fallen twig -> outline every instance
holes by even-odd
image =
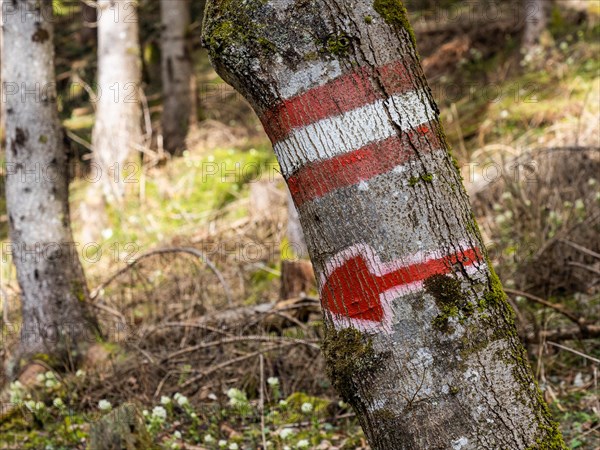
[[[558,341],[573,340],[594,339],[600,337],[600,326],[596,325],[587,325],[585,332],[578,328],[560,328],[529,333],[525,336],[521,337],[530,342],[542,342],[546,340]]]
[[[124,273],[125,273],[141,261],[155,255],[179,253],[186,253],[195,256],[205,263],[218,279],[224,290],[229,304],[233,302],[231,290],[228,284],[221,273],[205,254],[196,248],[190,247],[172,247],[153,250],[141,255],[127,264],[127,266],[119,270],[93,290],[89,297],[94,300],[103,289]]]
[[[569,246],[597,259],[600,259],[600,254],[580,245],[565,239],[560,239],[560,243],[561,242]]]
[[[584,353],[578,351],[569,347],[564,346],[560,344],[554,342],[548,341],[548,344],[561,349],[572,353],[582,357],[591,361],[597,364],[600,364],[600,359],[595,358]]]
[[[550,308],[558,312],[563,315],[576,324],[580,327],[585,327],[585,319],[563,308],[562,305],[558,305],[526,292],[508,288],[504,288],[505,292],[512,295],[522,296],[523,297]]]
[[[271,347],[262,349],[248,354],[243,355],[239,357],[231,359],[217,365],[213,366],[206,370],[201,372],[197,375],[191,378],[185,382],[180,386],[182,389],[187,387],[199,381],[206,376],[212,373],[230,365],[252,358],[264,353],[281,348],[281,346],[271,346]],[[283,346],[288,346],[292,344],[288,344]]]
[[[170,354],[162,359],[161,362],[165,362],[176,357],[202,349],[222,345],[243,342],[275,342],[287,344],[296,344],[305,345],[318,350],[321,348],[316,344],[319,340],[306,340],[295,338],[288,338],[276,336],[268,336],[250,335],[248,336],[233,336],[214,341],[206,342],[189,347],[183,349]]]

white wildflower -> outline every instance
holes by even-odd
[[[189,402],[188,398],[182,395],[181,395],[177,398],[176,402],[177,400],[178,405],[183,407],[184,406],[189,404]]]
[[[306,414],[311,413],[313,410],[313,405],[310,403],[306,402],[301,405],[301,411]]]
[[[155,418],[161,419],[162,420],[166,419],[167,415],[167,412],[164,407],[160,406],[157,406],[153,408],[152,412],[152,416]]]
[[[293,429],[289,428],[284,428],[279,432],[279,436],[284,440],[291,436],[295,433]]]
[[[34,411],[35,409],[35,401],[31,400],[27,400],[29,401],[24,402],[25,407],[31,411]]]
[[[111,403],[108,401],[104,399],[101,399],[98,404],[98,408],[103,411],[107,411],[111,409],[112,407]]]

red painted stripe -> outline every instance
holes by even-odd
[[[340,188],[350,186],[390,171],[395,167],[405,163],[416,155],[415,148],[423,152],[427,152],[441,148],[438,131],[436,132],[437,124],[429,122],[415,131],[374,143],[354,151],[323,161],[316,161],[305,166],[288,178],[287,183],[294,200],[298,207],[304,203],[323,196],[332,191]]]
[[[261,121],[272,142],[278,142],[287,136],[292,129],[302,127],[325,118],[338,115],[387,97],[409,91],[415,88],[416,84],[411,72],[407,71],[402,61],[398,61],[375,69],[363,67],[341,76],[323,85],[319,86],[286,100],[269,110],[261,116]],[[384,88],[384,93],[380,86]]]
[[[380,295],[392,289],[418,282],[422,282],[433,275],[450,273],[455,271],[454,265],[461,263],[465,268],[483,259],[479,248],[473,248],[442,257],[403,267],[383,275],[379,276],[373,273],[361,254],[346,261],[332,272],[321,291],[321,300],[323,307],[335,314],[355,319],[381,322],[384,318],[384,310],[381,300]]]

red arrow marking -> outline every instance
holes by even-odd
[[[365,252],[363,247],[363,252],[345,259],[343,263],[332,270],[321,290],[321,300],[323,307],[327,309],[334,314],[352,319],[375,322],[383,322],[385,315],[384,306],[381,299],[382,294],[388,291],[412,285],[417,288],[422,288],[422,282],[433,275],[450,273],[456,270],[455,266],[459,264],[466,268],[483,259],[480,250],[476,248],[468,249],[449,255],[438,258],[434,258],[410,265],[389,269],[396,263],[373,263],[377,258],[370,258],[364,254],[372,251]]]

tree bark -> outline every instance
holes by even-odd
[[[85,305],[89,293],[73,239],[70,224],[68,196],[68,161],[56,105],[52,9],[51,3],[32,0],[15,2],[4,0],[1,5],[3,12],[3,39],[4,45],[2,79],[6,102],[6,195],[13,260],[16,267],[22,298],[22,330],[18,362],[35,354],[45,354],[53,361],[68,356],[76,358],[74,351],[85,344],[86,338],[95,339],[98,330],[95,322]]]
[[[188,0],[160,0],[162,25],[161,44],[162,81],[163,105],[162,124],[164,148],[171,154],[178,155],[185,149],[185,141],[189,127],[193,109],[192,86],[192,65],[188,35],[190,23],[190,5]]]
[[[82,25],[80,33],[80,44],[85,45],[89,43],[95,43],[97,36],[95,28],[92,24],[94,24],[97,20],[96,8],[91,4],[82,2],[80,3],[81,13],[81,19]]]
[[[308,251],[301,225],[299,215],[289,190],[287,194],[288,198],[287,201],[288,211],[287,234],[288,243],[295,257],[302,258],[308,258]]]
[[[489,263],[458,172],[449,153],[434,100],[425,80],[404,8],[399,0],[365,0],[249,1],[209,0],[202,36],[213,64],[221,76],[249,100],[270,136],[282,170],[296,204],[319,285],[326,327],[323,348],[333,385],[353,407],[373,449],[491,449],[566,448],[542,398],[517,335],[511,311],[502,288]]]
[[[99,0],[97,4],[98,26],[98,95],[96,107],[96,119],[92,137],[96,167],[103,193],[109,203],[120,202],[124,198],[126,184],[134,182],[140,167],[135,156],[142,145],[141,112],[139,89],[141,81],[141,66],[138,27],[137,0]]]
[[[542,34],[547,27],[551,8],[551,0],[524,0],[524,28],[522,42],[522,47],[524,54],[528,53],[538,45]]]

